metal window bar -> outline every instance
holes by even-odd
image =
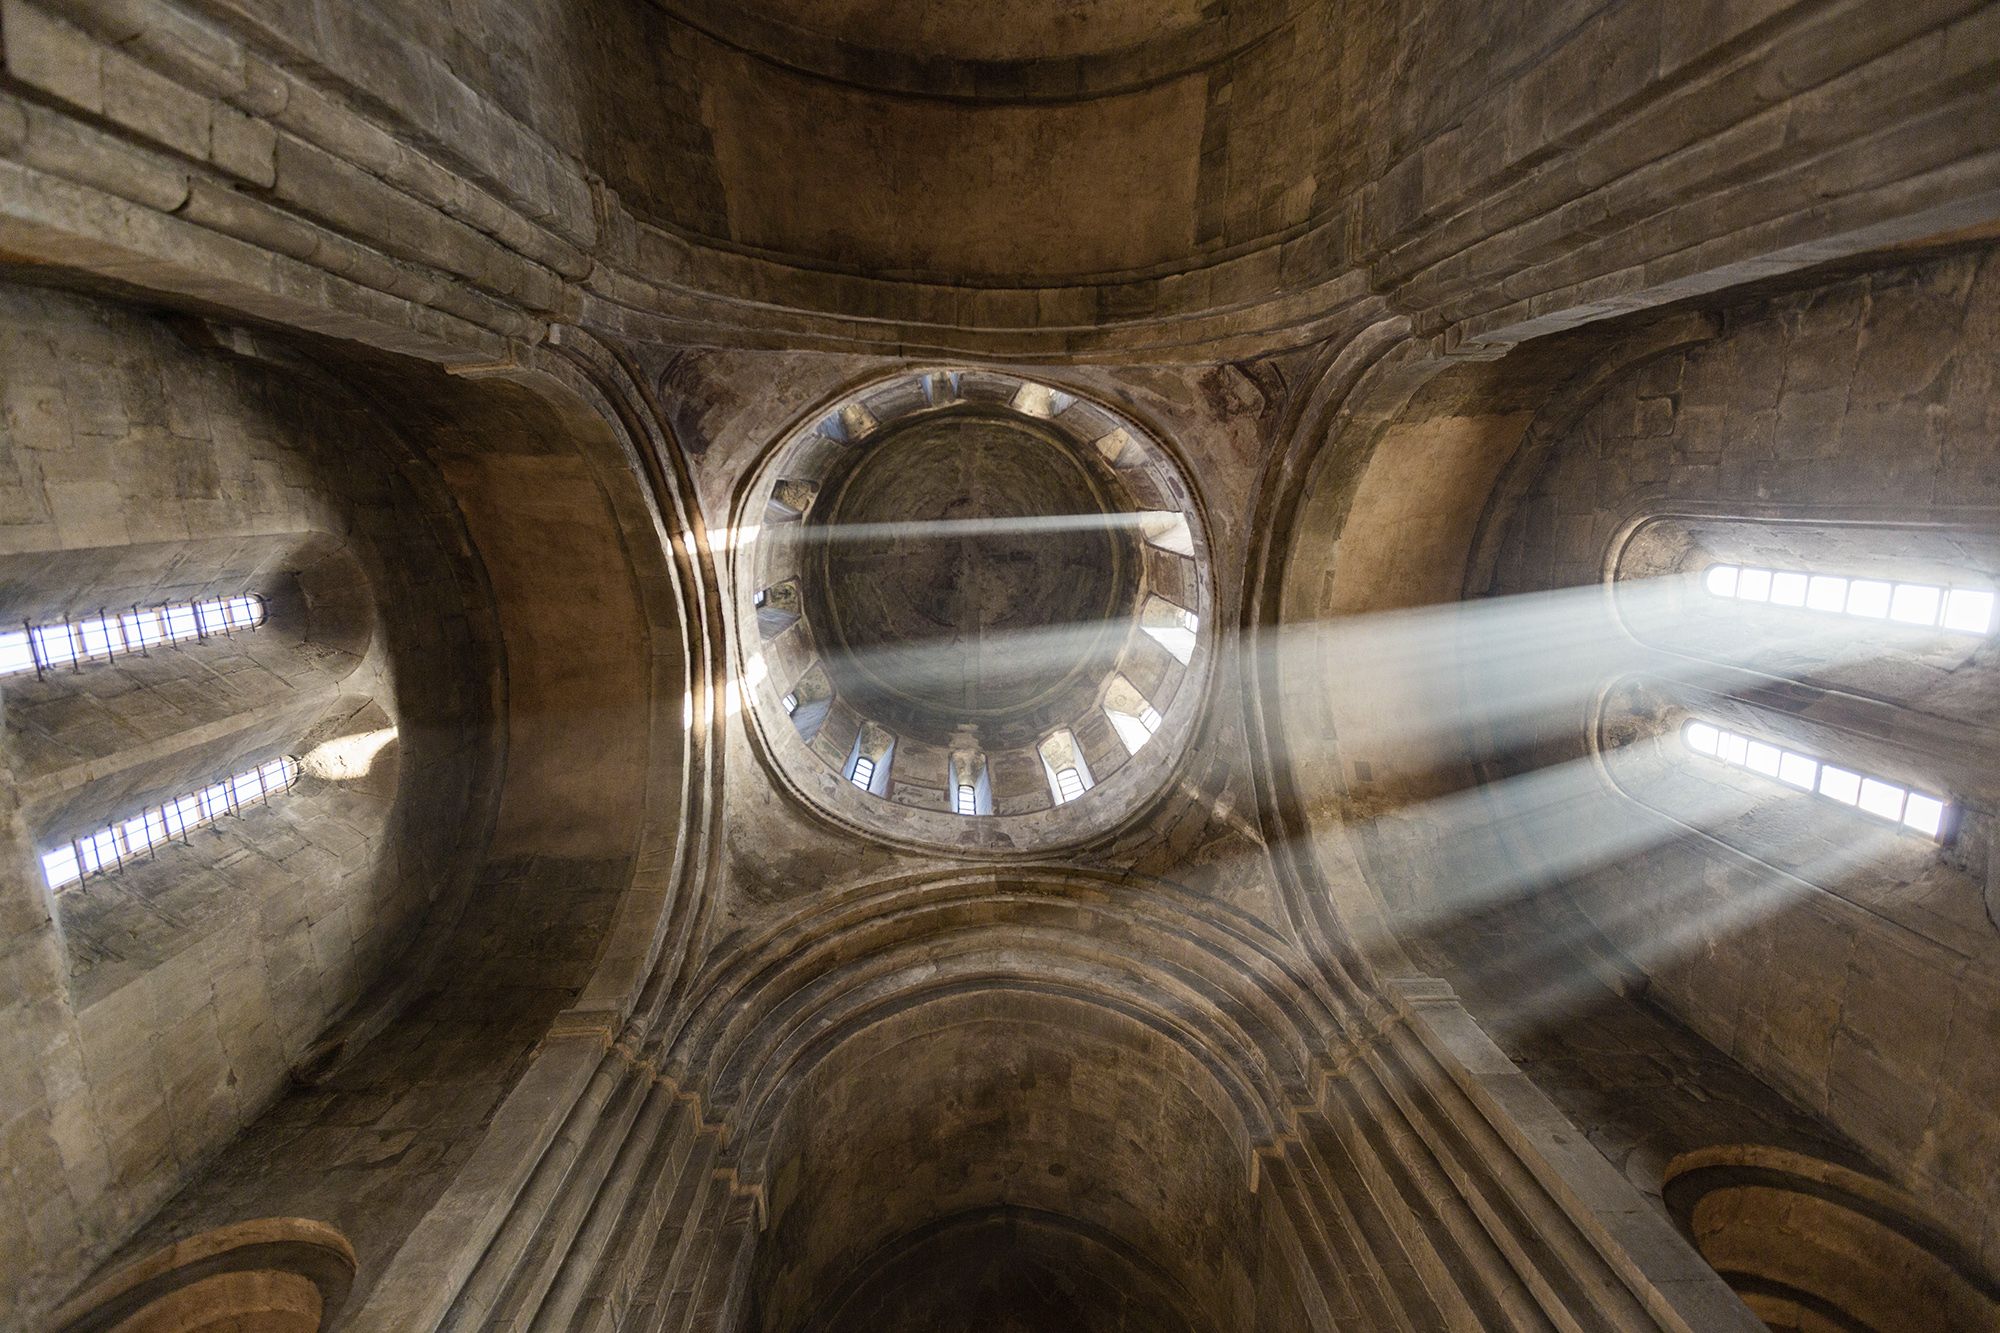
[[[94,618],[77,620],[65,614],[60,623],[37,625],[24,619],[22,631],[0,635],[0,676],[33,670],[41,680],[49,670],[65,666],[79,672],[87,662],[114,662],[120,654],[149,656],[150,645],[203,641],[217,634],[233,638],[237,630],[253,630],[263,625],[269,616],[265,600],[254,593],[179,603],[165,603],[143,610],[135,604],[131,612],[115,614],[102,607]]]
[[[1065,767],[1057,772],[1057,785],[1062,804],[1076,800],[1084,794],[1085,789],[1081,776],[1075,767]]]
[[[283,756],[164,802],[91,833],[76,838],[42,857],[45,875],[51,889],[62,890],[92,876],[124,870],[129,860],[153,855],[161,845],[174,840],[189,842],[192,831],[227,816],[240,814],[245,803],[260,800],[267,804],[272,796],[292,790],[303,774],[299,759]]]
[[[977,801],[976,790],[973,784],[961,783],[957,785],[957,813],[963,816],[972,816],[977,814]]]
[[[871,790],[876,768],[875,759],[865,755],[857,758],[851,779],[854,785],[864,790]]]

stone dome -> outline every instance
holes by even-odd
[[[742,549],[745,679],[772,754],[810,799],[838,817],[930,844],[1039,847],[1106,829],[1160,786],[1195,710],[1208,582],[1199,519],[1188,484],[1163,447],[1129,419],[1058,389],[993,372],[931,371],[871,387],[815,417],[775,451],[750,499],[758,535]]]

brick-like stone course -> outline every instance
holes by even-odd
[[[261,1113],[283,1086],[286,1071],[407,947],[433,901],[451,893],[450,853],[479,828],[472,783],[482,759],[480,649],[465,610],[467,567],[419,464],[381,421],[331,383],[193,347],[159,320],[74,296],[14,287],[0,290],[0,483],[9,522],[0,530],[0,576],[12,607],[51,618],[139,601],[256,590],[271,597],[271,622],[246,635],[0,684],[18,854],[5,881],[5,954],[21,981],[0,996],[14,1066],[29,1084],[4,1100],[10,1152],[0,1244],[10,1258],[0,1324],[47,1304]],[[295,793],[162,850],[156,859],[49,897],[33,850],[95,828],[260,760],[401,720],[414,722],[374,774],[348,784],[309,775]],[[436,724],[452,717],[473,729],[458,736]]]
[[[1820,732],[1848,761],[1945,785],[1947,772],[1969,775],[1948,788],[1965,808],[1962,843],[1942,854],[1915,846],[1874,847],[1865,870],[1852,862],[1870,836],[1841,811],[1775,810],[1717,832],[1747,856],[1683,838],[1578,879],[1572,892],[1611,938],[1651,961],[1647,939],[1692,938],[1646,964],[1655,1001],[1863,1148],[1992,1262],[2000,1256],[2000,1178],[1982,1159],[2000,1129],[1994,1108],[1967,1094],[1993,1077],[1968,1035],[1993,1020],[2000,933],[1991,917],[1988,859],[1992,756],[1983,721],[1995,689],[1990,649],[1924,652],[1885,642],[1866,652],[1758,658],[1750,626],[1698,650],[1800,679],[1778,714],[1744,713],[1750,728],[1830,726],[1849,706],[1821,693],[1860,694],[1888,707],[1863,733]],[[1803,529],[1751,524],[1737,557],[1859,574],[1842,562],[1912,559],[1911,540],[1895,541],[1898,523],[1926,529],[1942,516],[1972,525],[1952,550],[1954,564],[1992,576],[1994,553],[1981,525],[2000,497],[1991,401],[2000,376],[2000,259],[1989,249],[1851,276],[1722,308],[1720,335],[1633,368],[1611,381],[1553,446],[1511,520],[1493,591],[1507,593],[1590,584],[1601,575],[1609,542],[1634,517],[1688,506],[1708,516],[1707,541],[1732,541],[1724,516],[1888,524],[1879,540],[1862,529]],[[1762,799],[1754,778],[1723,771],[1707,785],[1741,789],[1746,807]],[[1680,817],[1671,780],[1643,786]],[[1930,739],[1913,750],[1892,740],[1921,733]]]

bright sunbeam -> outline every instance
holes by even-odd
[[[1173,510],[909,521],[900,523],[834,524],[811,526],[786,525],[814,541],[835,544],[900,540],[939,541],[1015,535],[1043,535],[1071,532],[1134,531],[1146,539],[1185,554],[1192,550],[1185,516]],[[765,531],[765,525],[749,524],[740,527],[708,527],[699,545],[718,555],[754,546]],[[693,533],[685,533],[682,544],[692,557],[698,549]]]
[[[1108,638],[1102,622],[1083,622],[992,634],[976,638],[935,638],[858,651],[849,658],[865,674],[890,687],[921,693],[957,687],[971,678],[995,688],[1050,678],[1066,671],[1076,662],[1116,646],[1117,640]]]
[[[1326,699],[1328,728],[1286,727],[1281,740],[1297,758],[1334,750],[1418,775],[1461,768],[1466,761],[1520,753],[1534,743],[1574,744],[1607,683],[1631,675],[1667,687],[1724,696],[1747,680],[1769,683],[1746,663],[1768,649],[1778,661],[1854,659],[1853,627],[1837,621],[1776,621],[1740,648],[1745,666],[1673,651],[1673,647],[1719,631],[1694,579],[1678,577],[1619,585],[1616,604],[1603,586],[1293,624],[1260,635],[1262,658],[1243,665],[1272,671],[1290,693]],[[1811,800],[1807,794],[1700,779],[1671,737],[1540,768],[1368,817],[1349,831],[1392,856],[1422,845],[1428,894],[1397,904],[1397,930],[1447,931],[1498,906],[1706,832],[1754,841],[1768,836],[1750,816],[1777,803]],[[1102,624],[1080,624],[993,635],[971,642],[937,640],[868,651],[859,662],[880,681],[919,690],[977,677],[995,681],[1042,678],[1104,645]],[[1751,894],[1659,934],[1648,945],[1663,956],[1717,930],[1749,923],[1783,897]],[[1838,871],[1865,858],[1875,829],[1856,827],[1854,845],[1815,854],[1820,869]],[[1549,954],[1548,999],[1570,984],[1561,957]],[[1655,784],[1672,784],[1672,798],[1652,809]]]
[[[1685,959],[1715,949],[1723,941],[1804,902],[1814,893],[1805,883],[1832,884],[1865,867],[1882,851],[1881,840],[1895,834],[1865,829],[1854,842],[1829,849],[1791,874],[1742,875],[1720,892],[1704,880],[1704,858],[1692,856],[1651,866],[1645,893],[1618,900],[1596,894],[1586,917],[1564,925],[1538,913],[1541,932],[1491,960],[1485,970],[1503,1007],[1486,1017],[1500,1023],[1545,1023],[1558,1020],[1602,997],[1602,980],[1580,960],[1599,947],[1593,936],[1601,935],[1614,941],[1623,959],[1646,973],[1670,969]]]
[[[397,738],[397,729],[393,726],[336,738],[314,747],[300,758],[301,767],[310,775],[332,782],[351,782],[365,777],[372,769],[381,751]]]
[[[1473,913],[1544,886],[1647,851],[1687,830],[1608,786],[1593,760],[1581,759],[1536,770],[1423,801],[1375,818],[1356,831],[1362,838],[1407,845],[1413,832],[1436,841],[1435,894],[1407,906],[1406,923],[1424,928]],[[1761,803],[1733,786],[1706,787],[1689,813],[1705,827],[1737,819]]]
[[[1131,531],[1150,537],[1171,531],[1185,519],[1173,511],[1140,511],[1132,512],[1067,514],[928,520],[888,523],[830,524],[804,530],[812,541],[838,544],[900,540],[940,541],[999,536],[1034,536],[1074,532]]]
[[[1696,625],[1708,630],[1713,622],[1685,608],[1692,580],[1665,578],[1619,585],[1615,614],[1602,586],[1348,617],[1280,628],[1269,639],[1280,676],[1294,682],[1317,677],[1349,741],[1364,741],[1368,749],[1430,748],[1441,742],[1505,751],[1542,737],[1551,718],[1581,718],[1578,712],[1609,681],[1637,672],[1662,685],[1703,686],[1742,678],[1744,668],[1675,652],[1664,646],[1687,640]],[[1838,622],[1810,622],[1771,629],[1756,645],[1780,649],[1788,660],[1808,654],[1829,660],[1847,646],[1853,629]],[[1295,734],[1287,738],[1293,745],[1312,742]]]

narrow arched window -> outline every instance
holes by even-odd
[[[1182,665],[1190,663],[1197,640],[1200,619],[1195,612],[1156,595],[1149,599],[1142,611],[1141,625],[1144,631],[1162,645]]]
[[[1123,674],[1113,676],[1104,696],[1103,709],[1108,720],[1129,754],[1136,754],[1160,728],[1163,718],[1151,702]]]
[[[1818,572],[1714,563],[1703,572],[1703,586],[1709,594],[1721,598],[1980,635],[1992,632],[1996,597],[1991,590]]]
[[[1683,744],[1693,753],[1772,779],[1925,836],[1940,838],[1947,833],[1951,808],[1949,801],[1913,788],[1843,767],[1791,748],[1740,733],[1696,719],[1682,727]]]
[[[195,830],[294,788],[303,770],[297,757],[285,756],[168,800],[42,854],[45,878],[52,889],[62,889],[95,875],[124,869],[133,860],[147,857],[167,842],[184,841]]]
[[[883,796],[888,794],[890,769],[893,761],[896,739],[893,734],[871,722],[863,725],[856,736],[846,768],[846,777],[852,785],[873,795]]]
[[[959,750],[952,753],[949,763],[949,776],[954,814],[969,817],[990,815],[994,812],[990,778],[985,756],[977,750]]]
[[[87,663],[112,661],[121,657],[146,655],[151,649],[249,632],[265,624],[268,613],[262,596],[246,595],[169,603],[122,612],[100,610],[97,614],[37,625],[25,623],[21,629],[0,634],[0,674],[76,669]]]
[[[1065,729],[1054,733],[1041,743],[1039,750],[1054,803],[1058,806],[1074,802],[1095,784],[1090,769],[1073,733]]]

